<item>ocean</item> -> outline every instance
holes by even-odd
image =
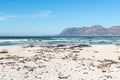
[[[49,46],[64,45],[82,45],[80,44],[84,45],[82,44],[89,45],[100,45],[109,44],[107,45],[112,44],[120,44],[120,36],[0,36],[0,46],[4,46],[15,45],[36,45],[45,46]]]

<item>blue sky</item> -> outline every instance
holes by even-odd
[[[114,25],[120,25],[120,0],[0,0],[0,35],[55,35],[60,33],[64,28],[73,27],[77,27],[90,26],[98,24],[102,25],[107,28]]]

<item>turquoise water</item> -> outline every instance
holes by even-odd
[[[61,45],[59,44],[66,45],[77,45],[84,44],[93,45],[100,44],[98,45],[111,44],[120,44],[120,36],[0,36],[0,46],[13,45],[40,45],[44,46],[48,45],[46,46],[51,45]]]

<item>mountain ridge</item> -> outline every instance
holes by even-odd
[[[120,26],[113,26],[109,28],[105,28],[101,25],[94,25],[90,27],[73,27],[64,29],[59,35],[62,36],[88,36],[86,35],[90,36],[88,35],[93,36],[111,36],[109,35],[114,36],[120,36]]]

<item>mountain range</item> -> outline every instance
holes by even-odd
[[[64,29],[59,35],[62,36],[90,36],[88,35],[93,36],[100,36],[98,35],[103,36],[120,36],[120,26],[113,26],[109,28],[105,28],[101,25],[94,25],[90,27],[73,27]]]

